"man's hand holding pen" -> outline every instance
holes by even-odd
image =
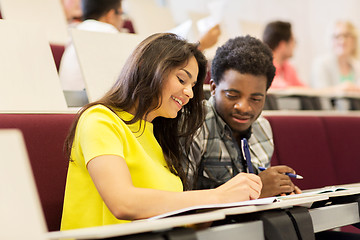
[[[260,197],[268,197],[280,195],[295,194],[301,193],[301,191],[298,187],[294,185],[290,178],[289,173],[296,175],[290,175],[297,178],[301,178],[301,176],[296,174],[293,169],[289,167],[284,165],[279,166],[274,166],[266,169],[262,168],[264,170],[259,173],[259,177],[262,179],[263,186]]]

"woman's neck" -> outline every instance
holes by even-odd
[[[144,116],[143,115],[142,119],[148,122],[152,122],[155,118],[156,117],[154,111],[150,112],[146,117]],[[129,113],[133,115],[134,116],[136,115],[136,111],[137,111],[135,106],[133,106],[133,107],[126,111]]]
[[[352,67],[350,62],[350,58],[347,56],[338,56],[338,62],[339,68],[341,75],[347,75],[352,71]]]

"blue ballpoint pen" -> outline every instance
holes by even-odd
[[[252,165],[250,153],[249,146],[247,142],[246,138],[243,138],[241,141],[241,147],[243,155],[247,163],[247,165],[249,173],[254,173],[253,167]]]
[[[300,175],[291,173],[284,173],[290,177],[298,179],[302,179],[304,178]],[[266,170],[266,168],[264,167],[259,167],[259,170],[262,171]]]

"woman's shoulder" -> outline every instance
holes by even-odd
[[[78,131],[81,131],[83,135],[85,131],[86,132],[95,132],[104,134],[107,130],[112,129],[112,131],[121,132],[127,131],[129,127],[124,120],[127,116],[128,112],[120,111],[118,112],[109,108],[106,106],[99,104],[92,106],[85,110],[81,115],[78,122],[77,127]]]
[[[337,57],[333,54],[328,53],[328,54],[321,55],[315,58],[312,66],[314,74],[316,74],[324,71],[329,72],[332,74],[336,74],[337,69],[338,71]]]
[[[115,115],[117,114],[108,107],[104,105],[100,104],[96,104],[88,108],[82,113],[82,117],[90,115]]]
[[[92,119],[95,121],[106,121],[119,122],[123,123],[124,121],[128,121],[132,119],[133,115],[127,112],[120,109],[113,107],[109,107],[101,104],[97,104],[90,107],[83,112],[80,118],[80,120],[85,120]]]
[[[79,121],[82,122],[97,121],[95,122],[102,121],[120,121],[122,117],[118,114],[122,113],[101,104],[96,104],[86,109],[81,115]]]

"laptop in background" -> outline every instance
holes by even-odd
[[[63,90],[64,96],[68,107],[81,107],[89,103],[89,102],[86,91],[85,90],[81,91]]]

